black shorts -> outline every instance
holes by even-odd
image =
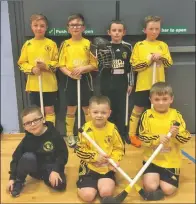
[[[144,172],[144,174],[149,173],[158,173],[160,176],[160,180],[161,180],[170,184],[178,188],[179,182],[180,169],[178,168],[163,168],[156,165],[152,163],[148,166],[148,167]],[[142,163],[145,164],[145,162]]]
[[[76,184],[78,189],[79,188],[90,187],[95,189],[98,190],[97,188],[98,180],[102,178],[109,178],[113,180],[114,182],[116,181],[115,178],[115,172],[113,171],[109,171],[108,173],[104,174],[100,174],[91,170],[85,165],[86,166],[80,166],[79,171],[79,175],[81,172],[85,172],[85,174],[84,175],[80,175],[78,180]]]
[[[151,107],[151,103],[149,99],[150,93],[150,91],[148,90],[144,91],[139,91],[134,93],[134,105],[141,107],[149,108]]]
[[[57,92],[43,92],[43,101],[44,107],[49,106],[54,106],[56,104],[57,100]],[[31,105],[36,105],[40,107],[40,96],[39,92],[30,92],[30,97]]]
[[[80,90],[81,96],[81,106],[83,106],[84,107],[89,105],[89,100],[91,97],[93,93],[93,88],[91,75],[89,74],[83,74],[81,80],[80,79],[80,84],[81,92]],[[71,78],[67,76],[66,75],[65,88],[66,98],[66,102],[67,106],[76,106],[78,105],[77,96],[77,80]]]

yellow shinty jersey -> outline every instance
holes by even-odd
[[[61,45],[60,51],[59,54],[59,66],[61,67],[65,67],[70,71],[71,71],[76,67],[91,65],[97,68],[97,61],[95,57],[91,54],[90,49],[90,42],[88,39],[82,38],[82,39],[78,41],[74,41],[71,39],[65,40]]]
[[[141,122],[139,128],[139,137],[144,147],[144,160],[147,161],[153,153],[160,143],[160,138],[166,135],[169,131],[171,127],[176,121],[180,123],[179,129],[179,133],[175,137],[171,137],[169,143],[162,148],[162,149],[152,162],[156,165],[165,168],[180,168],[181,164],[182,157],[181,152],[181,146],[190,140],[191,136],[189,132],[186,129],[186,125],[183,119],[181,114],[175,109],[170,108],[167,113],[162,114],[157,112],[153,109],[149,109],[144,112],[141,118]]]
[[[26,41],[22,48],[20,57],[18,61],[18,64],[21,71],[28,75],[26,86],[26,91],[39,91],[39,85],[38,76],[33,74],[32,73],[32,68],[36,66],[36,59],[42,59],[46,64],[47,68],[50,72],[43,72],[41,73],[42,79],[42,88],[43,92],[54,92],[58,90],[56,76],[54,72],[58,64],[58,50],[57,46],[55,42],[47,38],[45,38],[42,40],[37,40],[33,38],[31,39]]]
[[[150,60],[151,53],[160,53],[162,57],[160,62],[158,64],[157,62],[156,71],[156,80],[155,82],[165,81],[165,77],[164,68],[171,66],[173,63],[170,53],[170,52],[166,43],[157,40],[152,42],[145,40],[136,43],[133,50],[130,61],[132,65],[134,71],[138,72],[136,86],[136,91],[140,91],[149,90],[152,86],[153,65]]]
[[[110,156],[110,158],[117,162],[121,161],[124,154],[124,145],[120,136],[114,124],[108,121],[105,127],[101,128],[97,128],[93,125],[92,121],[88,121],[83,127],[84,131],[101,147],[106,154]],[[107,165],[103,165],[102,167],[97,167],[92,163],[96,162],[99,154],[96,148],[81,134],[79,134],[79,140],[75,149],[76,151],[77,156],[81,159],[81,163],[85,162],[87,164],[88,168],[92,170],[101,174],[105,174],[106,173],[110,170]]]

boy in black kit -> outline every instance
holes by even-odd
[[[100,78],[100,88],[101,94],[109,97],[111,102],[111,108],[112,112],[111,114],[110,121],[114,123],[117,127],[121,136],[123,141],[126,141],[126,138],[124,130],[125,124],[125,117],[126,97],[127,91],[130,95],[134,83],[133,74],[130,63],[130,58],[132,49],[131,44],[122,41],[123,36],[124,36],[126,31],[124,23],[116,20],[111,22],[109,28],[108,33],[111,37],[111,43],[112,47],[115,57],[113,60],[111,69],[103,69]]]
[[[66,178],[64,172],[64,167],[68,160],[68,152],[67,147],[63,139],[54,127],[51,121],[46,123],[41,113],[40,108],[36,107],[29,107],[24,110],[21,115],[22,120],[24,128],[26,133],[24,137],[14,152],[12,156],[12,160],[10,164],[10,179],[8,184],[8,188],[12,196],[15,197],[19,196],[25,182],[25,178],[29,175],[32,177],[43,180],[45,184],[51,187],[56,190],[60,191],[65,190],[66,186]]]

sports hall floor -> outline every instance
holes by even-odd
[[[9,168],[9,164],[11,159],[11,155],[23,136],[23,134],[6,134],[1,136],[1,203],[32,203],[36,204],[45,203],[83,203],[77,196],[75,183],[76,183],[78,171],[79,160],[74,153],[73,149],[69,149],[70,154],[69,157],[69,161],[66,167],[67,181],[67,188],[66,192],[60,193],[56,192],[45,186],[43,182],[35,180],[29,177],[27,179],[26,185],[22,192],[20,196],[16,198],[12,198],[6,190],[7,185],[9,176],[8,174]],[[178,192],[174,195],[170,197],[167,197],[163,200],[155,202],[149,201],[144,201],[135,190],[134,187],[124,202],[125,203],[195,203],[195,136],[193,136],[190,142],[185,145],[183,149],[185,155],[183,155],[183,165],[181,170],[180,185]],[[126,155],[121,163],[121,167],[132,177],[134,177],[141,167],[142,155],[142,148],[138,149],[130,145],[126,145]],[[116,190],[115,195],[121,191],[128,183],[121,175],[117,174],[117,186]],[[99,199],[97,198],[94,203],[99,203]],[[141,180],[139,183],[141,184]]]

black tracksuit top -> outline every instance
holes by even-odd
[[[60,134],[55,128],[51,122],[46,122],[45,124],[48,128],[43,134],[39,136],[35,136],[32,134],[26,131],[26,132],[25,136],[17,147],[12,156],[12,160],[10,164],[10,179],[16,179],[17,164],[24,153],[29,152],[36,154],[38,166],[40,166],[46,164],[54,164],[53,171],[59,172],[63,172],[64,171],[64,167],[66,164],[68,160],[68,150],[66,144],[64,140],[60,135]]]

